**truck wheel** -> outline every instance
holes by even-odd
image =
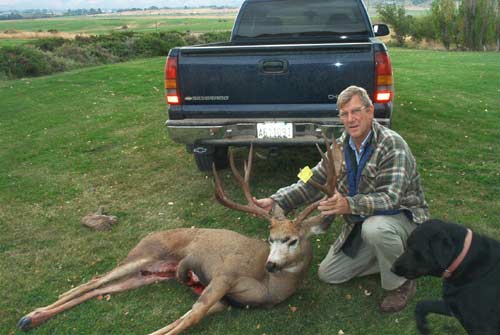
[[[228,157],[228,146],[215,147],[199,146],[193,149],[194,158],[197,166],[200,171],[210,171],[212,168],[212,163],[215,163],[216,169],[219,170],[227,168],[229,164]]]

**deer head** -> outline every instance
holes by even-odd
[[[215,198],[223,205],[229,208],[249,213],[253,215],[267,219],[270,224],[269,241],[270,251],[265,268],[270,272],[285,270],[292,272],[304,262],[306,252],[310,254],[311,247],[308,239],[311,234],[323,232],[319,228],[324,218],[320,215],[309,217],[318,206],[321,199],[309,205],[293,218],[287,218],[282,209],[276,204],[271,213],[258,206],[253,202],[249,184],[251,173],[253,153],[253,146],[251,144],[247,161],[244,161],[244,175],[243,177],[235,166],[233,152],[229,154],[231,171],[243,190],[247,204],[239,204],[228,198],[225,193],[219,176],[214,165],[213,170],[215,182]],[[341,167],[343,157],[340,150],[340,145],[333,139],[331,147],[328,143],[328,139],[324,136],[326,147],[326,155],[317,144],[316,146],[322,158],[322,163],[327,173],[326,181],[323,185],[312,180],[308,182],[327,196],[333,196],[337,180],[337,172]]]

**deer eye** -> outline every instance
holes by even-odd
[[[297,244],[298,240],[299,239],[295,239],[291,240],[288,244],[290,247],[295,246]]]
[[[271,244],[275,241],[270,237],[268,239],[268,243]]]

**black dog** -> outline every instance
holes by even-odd
[[[395,261],[392,270],[397,275],[412,279],[427,275],[443,277],[443,300],[426,300],[418,302],[416,306],[416,317],[417,327],[421,334],[430,334],[427,324],[426,316],[430,313],[434,313],[456,317],[469,334],[478,335],[500,335],[500,242],[478,234],[474,234],[463,226],[438,220],[429,220],[416,228],[409,236],[407,250]]]

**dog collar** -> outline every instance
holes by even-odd
[[[460,265],[464,259],[468,252],[470,248],[472,240],[472,231],[469,229],[467,229],[467,234],[465,238],[463,248],[459,255],[457,257],[447,269],[445,269],[442,275],[442,278],[450,278],[453,273]]]

